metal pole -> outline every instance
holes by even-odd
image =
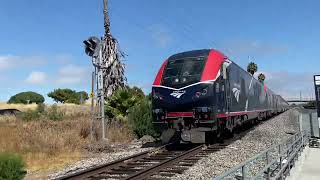
[[[100,44],[99,57],[98,75],[99,90],[100,102],[100,113],[102,125],[102,139],[104,140],[106,139],[105,124],[105,120],[104,103],[104,90],[103,73],[101,67],[103,63],[102,56],[102,43]]]
[[[91,131],[90,133],[91,139],[93,142],[93,134],[95,127],[94,123],[95,119],[94,104],[94,88],[95,76],[95,72],[96,71],[92,72],[92,76],[91,89],[91,114],[92,118],[91,125]]]
[[[314,136],[313,126],[312,117],[312,113],[307,114],[309,115],[310,127],[310,132],[311,136]]]
[[[300,102],[302,99],[302,95],[300,90]]]

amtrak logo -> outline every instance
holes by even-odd
[[[237,101],[238,102],[239,102],[240,90],[236,88],[233,88],[232,90],[235,97]]]
[[[184,93],[185,95],[185,91],[175,91],[170,94],[170,95],[176,98],[180,98]]]

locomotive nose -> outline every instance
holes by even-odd
[[[212,87],[211,85],[205,84],[198,84],[200,85],[195,85],[182,90],[175,90],[164,88],[154,88],[152,92],[152,96],[153,104],[154,109],[160,108],[164,111],[169,112],[192,112],[197,107],[209,106],[213,102]]]

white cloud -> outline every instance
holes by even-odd
[[[0,70],[6,70],[16,68],[27,67],[31,67],[40,66],[46,63],[47,62],[44,57],[38,56],[29,56],[25,57],[8,55],[0,55]]]
[[[16,57],[14,56],[9,55],[5,56],[0,56],[0,70],[3,69],[7,69],[12,67],[13,65],[13,63],[12,62],[16,60]]]
[[[303,98],[309,98],[314,97],[313,73],[303,73],[281,72],[262,72],[266,75],[266,79],[265,81],[266,85],[276,93],[281,95],[285,98],[299,98],[300,96],[300,91]]]
[[[59,70],[58,75],[56,82],[59,84],[80,84],[87,81],[88,77],[90,77],[89,70],[83,67],[70,64],[68,65],[63,67]]]
[[[159,24],[153,24],[148,28],[151,33],[151,37],[153,38],[157,45],[159,45],[161,47],[165,47],[169,45],[172,41],[173,39],[167,27],[163,25]]]
[[[32,72],[31,72],[25,81],[25,82],[29,84],[40,85],[45,83],[47,79],[46,77],[47,77],[45,73],[43,72],[38,71],[34,71]]]

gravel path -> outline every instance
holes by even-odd
[[[259,125],[249,132],[242,138],[229,144],[226,148],[217,152],[213,153],[209,156],[200,160],[193,166],[187,170],[182,174],[176,175],[171,179],[209,179],[222,173],[226,171],[236,165],[246,160],[264,150],[270,147],[283,141],[292,135],[286,133],[293,133],[299,131],[299,122],[297,118],[297,114],[296,110],[289,110]]]
[[[116,150],[116,152],[106,153],[99,154],[97,157],[95,157],[83,160],[77,162],[67,166],[62,170],[49,175],[47,179],[53,179],[58,178],[62,176],[69,175],[89,168],[113,161],[132,155],[149,150],[153,149],[151,148],[141,148],[141,144],[140,143],[136,143],[124,148]]]

